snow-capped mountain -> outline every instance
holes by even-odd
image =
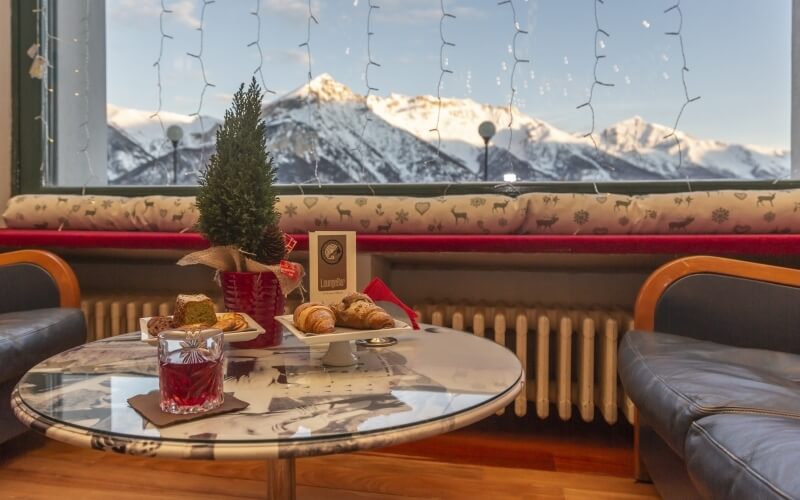
[[[677,131],[684,163],[678,169],[679,147],[674,138],[667,138],[672,128],[646,122],[637,116],[595,133],[596,147],[590,139],[571,134],[513,108],[512,126],[509,130],[509,108],[480,104],[469,99],[443,99],[427,96],[410,97],[395,94],[385,97],[359,95],[326,74],[265,106],[262,113],[266,122],[268,146],[278,167],[279,183],[299,183],[311,181],[318,175],[321,182],[447,182],[480,180],[483,174],[484,143],[476,132],[478,124],[488,119],[496,124],[498,130],[489,147],[489,178],[495,180],[512,171],[521,180],[645,180],[689,178],[777,178],[789,172],[789,152],[698,139]],[[171,182],[173,162],[171,143],[164,138],[162,125],[148,112],[108,106],[110,178],[114,184],[161,184]],[[179,183],[195,184],[198,167],[213,153],[216,128],[222,123],[219,119],[161,112],[164,128],[176,123],[185,129],[178,151]]]
[[[675,135],[679,141],[684,163],[687,167],[698,171],[689,177],[731,178],[755,179],[760,178],[777,178],[788,174],[790,167],[789,151],[764,148],[756,146],[732,145],[718,141],[697,139],[679,131]],[[664,138],[672,133],[671,128],[645,122],[641,117],[636,116],[602,131],[600,137],[604,149],[619,157],[653,171],[665,178],[680,178],[686,176],[686,172],[678,172],[678,144],[674,138]]]
[[[158,118],[152,112],[119,107],[109,104],[107,107],[109,178],[113,184],[166,184],[171,182],[173,169],[173,145],[165,136],[165,130],[172,125],[179,125],[184,131],[178,149],[179,182],[183,184],[196,184],[196,166],[213,154],[216,130],[223,121],[212,117],[190,116],[161,111]]]
[[[324,74],[311,82],[310,93],[307,85],[266,106],[262,112],[267,125],[267,143],[279,165],[279,180],[286,182],[305,182],[315,179],[315,167],[323,181],[345,182],[359,180],[366,182],[418,182],[455,181],[469,177],[472,173],[459,160],[443,152],[437,157],[436,147],[412,133],[392,125],[369,109],[364,98]]]

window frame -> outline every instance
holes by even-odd
[[[776,190],[800,188],[800,0],[792,0],[791,71],[791,109],[790,124],[791,150],[790,169],[795,179],[779,180],[711,180],[623,181],[598,182],[578,181],[516,182],[512,185],[495,182],[389,184],[345,184],[313,185],[279,184],[275,186],[278,194],[321,194],[431,196],[451,194],[502,193],[514,195],[529,192],[583,193],[601,192],[632,195],[730,189],[737,190]],[[44,81],[26,78],[30,61],[25,52],[35,40],[35,15],[30,8],[30,0],[12,0],[12,158],[12,195],[25,194],[88,194],[126,196],[163,195],[191,196],[197,194],[198,186],[116,186],[86,187],[44,186],[41,172],[42,158],[42,141],[40,124],[34,117],[41,104],[41,92]]]

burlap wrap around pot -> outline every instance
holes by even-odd
[[[187,255],[178,261],[178,265],[204,264],[217,270],[220,284],[222,288],[225,306],[228,311],[243,312],[250,315],[266,332],[251,341],[234,343],[235,348],[259,348],[279,345],[282,340],[282,327],[273,319],[277,315],[282,315],[284,311],[285,296],[300,286],[304,273],[303,267],[296,263],[285,261],[277,265],[265,265],[243,256],[236,247],[211,247],[211,248]]]

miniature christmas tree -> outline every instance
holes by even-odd
[[[233,97],[231,108],[225,112],[224,123],[217,131],[216,150],[199,177],[200,190],[196,201],[200,214],[198,223],[200,232],[215,246],[231,246],[239,249],[241,255],[240,262],[244,262],[244,257],[249,257],[263,264],[271,265],[278,264],[285,256],[284,235],[278,227],[280,215],[275,208],[277,198],[273,190],[276,174],[271,158],[266,149],[266,126],[261,117],[262,92],[254,77],[247,90],[243,83]]]

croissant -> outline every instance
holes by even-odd
[[[330,333],[334,331],[335,325],[335,315],[333,309],[326,305],[317,303],[303,303],[296,308],[293,315],[293,322],[296,327],[305,333],[318,334]]]
[[[334,306],[336,317],[336,325],[341,326],[359,329],[376,329],[391,328],[395,326],[394,319],[383,309],[375,304],[368,296],[358,293],[351,293],[344,298],[341,303]]]
[[[248,326],[246,321],[241,314],[233,312],[226,313],[223,313],[219,315],[216,323],[211,326],[213,328],[219,329],[225,332],[230,332],[243,330]]]

